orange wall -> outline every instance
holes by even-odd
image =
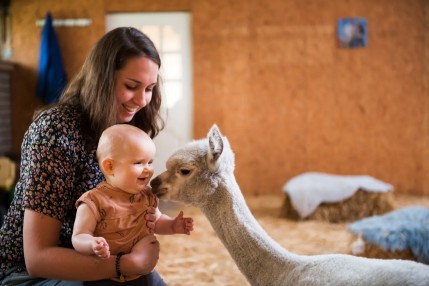
[[[426,39],[429,31],[429,2],[424,0],[273,0],[151,1],[93,0],[89,1],[41,0],[12,0],[13,42],[13,60],[16,64],[13,82],[13,112],[14,152],[18,153],[23,134],[27,128],[34,110],[40,103],[35,98],[35,92],[41,29],[34,24],[37,19],[43,19],[47,10],[51,11],[54,18],[91,18],[93,24],[88,27],[56,27],[68,75],[72,76],[77,72],[91,46],[104,32],[104,14],[112,12],[161,11],[189,11],[192,16],[192,46],[194,94],[194,132],[196,138],[204,137],[212,123],[217,123],[229,139],[236,154],[236,175],[244,194],[279,193],[283,184],[291,177],[307,171],[319,171],[340,174],[368,174],[393,184],[397,192],[429,195],[429,117],[428,86],[429,44]],[[362,49],[339,49],[336,44],[336,22],[339,17],[367,17],[369,45]]]

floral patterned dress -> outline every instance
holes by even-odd
[[[59,246],[72,248],[71,237],[76,211],[75,202],[86,191],[92,189],[103,180],[103,176],[98,166],[95,155],[95,150],[86,150],[85,142],[80,130],[80,117],[79,112],[70,107],[55,107],[45,111],[34,120],[25,134],[21,149],[21,156],[20,177],[17,183],[13,200],[0,231],[0,273],[24,262],[23,247],[23,220],[25,207],[58,220],[62,223]],[[25,270],[21,268],[16,271]]]

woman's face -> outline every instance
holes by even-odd
[[[124,67],[116,72],[115,79],[115,87],[116,97],[118,104],[117,123],[123,123],[130,122],[138,111],[150,103],[152,96],[152,91],[157,82],[159,68],[157,64],[149,58],[143,57],[135,57],[129,59]]]

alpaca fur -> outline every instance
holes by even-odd
[[[200,208],[207,218],[234,260],[251,285],[328,285],[332,286],[339,285],[416,285],[420,286],[429,285],[429,266],[412,261],[372,259],[341,254],[315,255],[299,255],[289,252],[273,240],[262,228],[251,213],[247,205],[234,176],[234,156],[227,139],[223,137],[215,124],[210,130],[206,139],[197,140],[189,143],[174,153],[167,162],[167,170],[161,174],[152,181],[152,187],[155,193],[162,199],[181,201]]]

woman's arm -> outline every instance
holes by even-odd
[[[115,260],[117,256],[111,256],[107,259],[101,259],[94,256],[83,255],[74,250],[58,246],[61,225],[60,221],[26,208],[24,218],[23,236],[24,242],[24,254],[27,270],[31,276],[41,277],[53,279],[76,281],[85,281],[105,279],[116,277]],[[151,272],[157,263],[159,255],[159,244],[154,236],[149,236],[145,239],[142,239],[132,250],[130,254],[124,255],[121,259],[121,271],[124,275],[141,274],[146,274]]]

